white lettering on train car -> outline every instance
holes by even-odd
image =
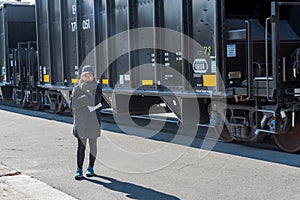
[[[77,26],[76,22],[72,22],[72,24],[71,22],[72,32],[75,32],[77,28]]]
[[[87,30],[91,28],[90,24],[90,20],[88,19],[82,21],[82,26],[83,30]]]
[[[75,15],[76,13],[76,5],[72,5],[72,14]]]

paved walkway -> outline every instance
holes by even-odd
[[[72,126],[70,117],[66,117],[0,106],[0,163],[22,173],[21,174],[2,166],[0,181],[0,199],[64,199],[70,199],[74,197],[81,200],[113,200],[118,199],[161,200],[211,200],[220,199],[225,200],[262,199],[283,200],[281,199],[300,200],[300,155],[284,153],[280,151],[254,148],[249,146],[234,144],[217,143],[212,151],[200,150],[199,147],[205,143],[209,146],[212,141],[199,139],[193,141],[192,147],[187,146],[190,139],[184,136],[168,134],[158,134],[153,137],[147,128],[141,128],[121,127],[129,134],[124,134],[116,125],[103,123],[102,135],[98,142],[98,154],[95,169],[97,176],[79,181],[74,181],[74,175],[76,168],[76,140],[72,135]],[[10,174],[15,176],[4,176]],[[86,161],[83,168],[86,168]]]
[[[58,190],[53,188],[45,183],[26,175],[24,175],[20,172],[9,168],[5,166],[0,164],[0,199],[3,200],[41,200],[39,199],[48,200],[74,200],[76,199]]]

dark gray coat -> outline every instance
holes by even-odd
[[[98,104],[101,100],[102,91],[101,86],[95,82],[89,83],[81,83],[75,87],[72,92],[72,99],[71,103],[73,114],[74,120],[73,135],[78,138],[90,138],[94,139],[100,136],[101,117],[100,108],[99,107],[96,111],[90,112],[87,106],[94,106]]]

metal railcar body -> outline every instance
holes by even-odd
[[[68,87],[67,84],[71,84],[76,82],[77,59],[76,26],[76,18],[75,14],[76,8],[72,8],[76,1],[63,1],[57,0],[51,1],[37,0],[36,5],[37,31],[38,57],[39,77],[40,77],[38,85],[41,89],[40,94],[41,104],[44,106],[50,106],[51,110],[56,113],[64,110],[64,99],[61,94],[59,88],[63,88]],[[68,6],[71,9],[67,9]]]
[[[102,1],[102,7],[108,16],[104,21],[108,33],[115,33],[114,35],[108,34],[107,46],[112,47],[109,53],[106,64],[100,62],[99,76],[107,78],[102,80],[105,98],[117,114],[142,114],[149,113],[150,108],[155,112],[171,111],[175,113],[182,124],[199,124],[198,116],[203,123],[209,123],[208,106],[212,92],[217,92],[216,73],[216,63],[218,38],[216,36],[218,29],[217,9],[218,5],[215,1],[186,1],[178,0],[170,1],[166,0],[130,1]],[[195,109],[191,106],[191,101],[195,101],[195,97],[200,110]],[[100,59],[106,58],[102,55]],[[117,46],[113,43],[117,41]],[[105,70],[100,68],[105,66]]]
[[[106,102],[113,109],[114,114],[122,116],[166,112],[172,112],[177,116],[180,126],[193,125],[215,128],[223,141],[255,141],[263,139],[267,134],[272,135],[277,145],[285,151],[294,152],[300,150],[300,102],[299,70],[300,56],[300,22],[299,17],[300,1],[271,1],[247,0],[243,1],[227,0],[147,0],[36,0],[38,64],[38,82],[36,86],[35,106],[38,110],[43,105],[49,105],[54,112],[61,112],[68,106],[71,90],[78,81],[81,67],[86,64],[96,66],[97,77],[103,88],[103,95]]]
[[[70,0],[71,1],[53,0],[36,0],[36,9],[37,27],[38,41],[37,39],[39,53],[38,60],[40,80],[38,85],[41,89],[41,104],[50,106],[51,110],[56,113],[62,112],[69,106],[70,100],[70,92],[75,84],[77,84],[80,65],[82,64],[89,53],[96,45],[96,36],[95,25],[96,15],[94,11],[94,2],[90,1]],[[95,56],[87,62],[95,66]]]
[[[4,99],[12,99],[12,92],[17,93],[12,88],[20,88],[23,83],[23,79],[30,76],[34,74],[29,75],[30,71],[29,67],[24,65],[20,66],[16,54],[16,49],[21,49],[27,52],[27,47],[23,48],[20,43],[31,41],[36,42],[35,15],[34,6],[30,5],[22,4],[10,4],[6,3],[1,5],[0,10],[0,61],[1,71],[0,75],[1,95]]]
[[[247,141],[251,140],[255,141],[261,139],[267,134],[271,134],[279,147],[284,150],[290,152],[295,152],[300,150],[299,108],[299,79],[298,68],[299,58],[300,36],[299,32],[300,22],[299,17],[300,5],[300,1],[272,1],[248,1],[238,2],[227,0],[225,3],[225,10],[223,15],[224,35],[224,40],[223,45],[224,51],[223,64],[225,67],[222,75],[225,87],[225,91],[227,102],[227,109],[222,111],[222,104],[212,105],[216,107],[212,110],[213,122],[216,116],[223,116],[225,124],[223,128],[219,128],[221,138],[228,141],[237,140]]]
[[[126,42],[117,45],[122,51],[110,51],[108,56],[116,58],[106,72],[108,79],[102,81],[108,85],[103,94],[117,114],[146,114],[155,105],[166,105],[168,110],[174,112],[182,124],[193,124],[215,128],[224,141],[255,141],[263,139],[267,134],[272,135],[277,145],[284,151],[295,152],[300,150],[299,105],[299,70],[300,40],[299,1],[241,1],[226,0],[220,1],[155,1],[136,1],[113,1],[114,7],[106,6],[112,3],[105,0],[107,13],[116,12],[123,16],[126,11],[128,16],[119,19],[113,14],[107,14],[107,30],[113,30],[118,23],[127,26],[128,37]],[[193,39],[199,46],[190,43],[185,36]],[[173,35],[169,30],[175,30],[181,36]],[[170,43],[174,43],[172,52],[168,51]],[[122,63],[122,70],[116,70],[118,63]],[[194,106],[193,101],[196,97],[198,106]],[[148,30],[148,34],[144,34],[143,30]],[[149,27],[162,28],[153,30]],[[157,112],[163,111],[157,108]],[[114,19],[110,22],[112,15]]]

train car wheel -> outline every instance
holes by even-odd
[[[235,139],[231,136],[229,131],[225,123],[222,128],[221,125],[218,129],[217,127],[217,131],[221,140],[225,142],[233,142],[234,140]]]
[[[233,142],[234,140],[235,139],[231,136],[227,126],[225,122],[224,124],[224,120],[219,121],[220,119],[220,114],[218,112],[212,111],[210,113],[210,125],[216,127],[216,131],[219,136],[220,139],[225,142]]]
[[[60,107],[58,103],[54,104],[56,105],[53,105],[52,109],[51,109],[54,114],[59,114],[61,112]]]
[[[273,135],[273,138],[278,147],[282,150],[288,152],[292,153],[300,151],[300,124],[298,124],[295,128],[288,133],[287,134],[283,134]]]
[[[39,111],[42,110],[42,106],[41,102],[32,102],[32,106],[35,111]]]
[[[32,106],[35,111],[39,111],[43,110],[43,93],[41,91],[37,90],[36,92],[32,93],[31,92],[32,97],[32,101],[31,102]],[[32,95],[36,95],[35,98],[33,98],[34,96]]]
[[[25,97],[23,97],[20,102],[20,106],[19,104],[20,108],[24,109],[28,108],[29,103],[26,101]]]
[[[65,112],[66,108],[64,107],[63,102],[60,106],[60,111],[58,112],[62,113]]]
[[[20,108],[24,109],[27,108],[28,108],[28,104],[29,104],[26,100],[25,94],[26,93],[22,92],[20,102]]]
[[[65,110],[65,106],[64,108],[63,102],[59,102],[61,103],[55,103],[55,104],[52,109],[52,112],[55,114],[63,113]]]

